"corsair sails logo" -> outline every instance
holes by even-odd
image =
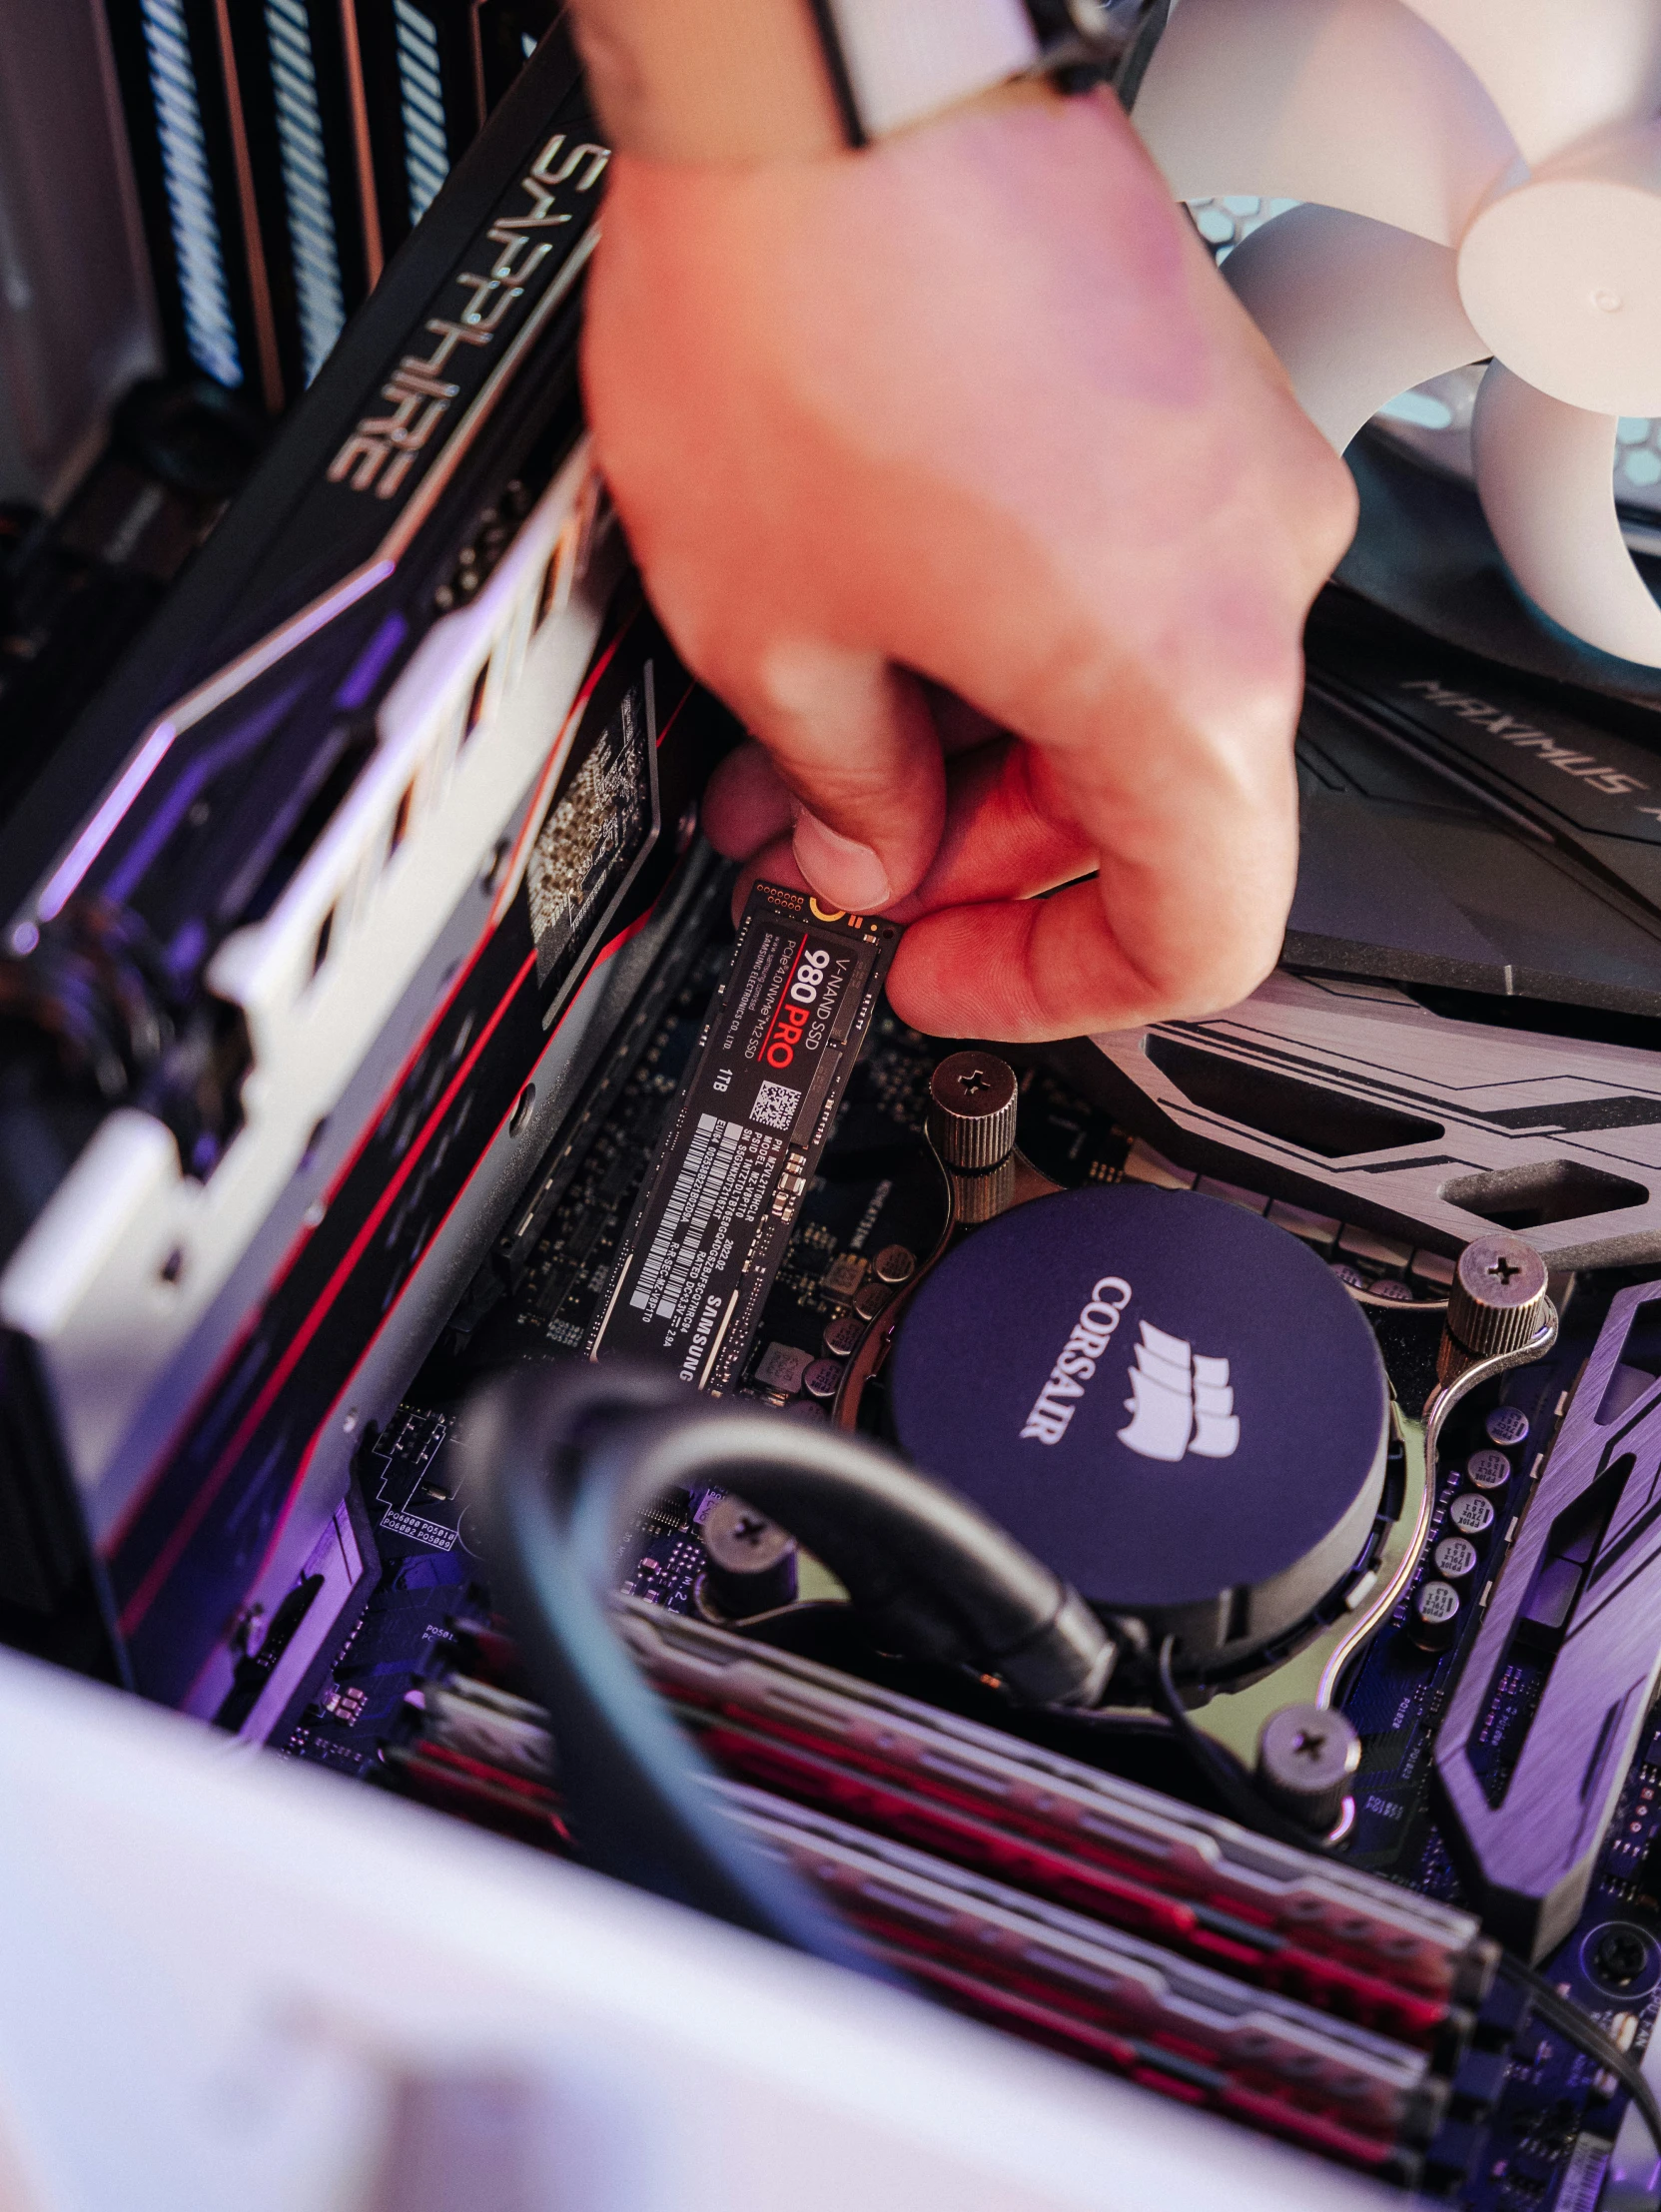
[[[1084,1394],[1084,1384],[1093,1378],[1134,1292],[1124,1277],[1106,1277],[1097,1282],[1021,1431],[1023,1440],[1036,1440],[1052,1446],[1061,1441]]]
[[[1118,1438],[1141,1456],[1173,1463],[1191,1455],[1221,1459],[1233,1456],[1241,1440],[1228,1359],[1194,1355],[1190,1344],[1144,1322],[1129,1379],[1133,1395],[1125,1404],[1134,1417]],[[1099,1280],[1063,1348],[1020,1433],[1022,1438],[1054,1446],[1062,1440],[1133,1295],[1130,1284],[1118,1276]]]
[[[1189,1343],[1143,1322],[1130,1379],[1133,1396],[1125,1402],[1134,1419],[1117,1435],[1130,1449],[1147,1458],[1174,1463],[1190,1455],[1221,1459],[1233,1456],[1240,1442],[1240,1421],[1235,1412],[1229,1359],[1194,1354]]]

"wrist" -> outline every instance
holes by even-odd
[[[859,135],[877,141],[947,114],[1022,97],[1008,88],[1031,82],[1071,93],[1108,85],[1130,99],[1175,0],[812,0],[834,75],[842,81]]]
[[[826,156],[846,143],[843,124],[807,0],[576,0],[576,34],[599,119],[616,149],[656,163],[756,165]]]
[[[1061,87],[1133,74],[1169,9],[1170,0],[575,0],[576,33],[600,121],[617,150],[660,164],[753,166],[826,157],[857,137],[881,139],[957,113],[1054,101]],[[1054,29],[1095,15],[1106,28],[1095,47]]]

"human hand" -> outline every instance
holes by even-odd
[[[900,1016],[924,1031],[1029,1041],[1214,1010],[1246,996],[1276,959],[1293,883],[1297,818],[1292,758],[1303,615],[1353,528],[1353,489],[1112,103],[1104,96],[967,110],[859,153],[742,169],[615,162],[588,310],[584,372],[597,450],[658,611],[687,661],[754,733],[712,781],[704,820],[714,843],[756,872],[807,884],[833,904],[909,921],[888,987]]]

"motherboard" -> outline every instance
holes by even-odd
[[[523,1199],[396,1413],[361,1444],[354,1490],[378,1563],[361,1615],[294,1700],[272,1742],[289,1756],[400,1792],[556,1851],[569,1848],[544,1715],[532,1704],[492,1592],[487,1543],[451,1445],[479,1383],[510,1368],[573,1360],[596,1331],[639,1194],[661,1155],[732,948],[724,897],[712,897],[645,999],[571,1124],[525,1182]],[[1436,1789],[1437,1737],[1575,1383],[1630,1277],[1613,1270],[1575,1284],[1555,1348],[1464,1398],[1439,1434],[1411,1575],[1341,1674],[1334,1702],[1361,1744],[1333,1856],[1428,1900],[1481,1916],[1485,1888]],[[961,1046],[910,1032],[886,1008],[877,1015],[794,1226],[737,1389],[803,1423],[828,1423],[857,1338],[940,1243],[947,1209],[926,1134],[933,1074]],[[1629,2102],[1618,2081],[1501,1980],[1467,2010],[1434,2127],[1391,2161],[1351,2160],[1481,2208],[1594,2206]],[[830,1574],[804,1558],[792,1590],[746,1633],[774,1651],[998,1735],[1038,1757],[1225,1817],[1231,1808],[1151,1713],[1123,1715],[1120,1729],[1012,1711],[985,1687],[873,1648]],[[1646,1725],[1587,1860],[1583,1897],[1540,1970],[1624,2051],[1642,2054],[1661,2000],[1661,1729]],[[1196,1179],[1123,1128],[1066,1051],[1026,1055],[1019,1076],[1019,1155],[1049,1189],[1179,1188]],[[1368,1320],[1400,1406],[1417,1409],[1432,1378],[1446,1295],[1447,1263],[1331,1219],[1318,1228],[1324,1265]],[[708,1632],[712,1551],[703,1529],[721,1491],[667,1496],[634,1529],[615,1560],[617,1596]],[[1544,1651],[1508,1661],[1478,1726],[1485,1781],[1498,1803],[1550,1672]],[[1229,1708],[1270,1711],[1297,1690],[1295,1655],[1286,1673],[1196,1705],[1197,1720],[1223,1743],[1241,1734]],[[1084,2050],[1076,2038],[1062,2046],[1172,2091],[1174,2051]],[[1460,1595],[1454,1633],[1424,1631],[1420,1594],[1431,1580]],[[783,1774],[727,1748],[738,1782]],[[1236,1186],[1214,1185],[1228,1204],[1266,1214],[1267,1201]],[[1306,1246],[1312,1222],[1286,1207],[1281,1234]],[[942,1980],[936,1993],[986,2011]]]

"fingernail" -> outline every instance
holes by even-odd
[[[840,835],[804,808],[797,815],[793,839],[796,861],[815,892],[830,902],[852,912],[881,912],[893,898],[891,880],[873,848]]]

